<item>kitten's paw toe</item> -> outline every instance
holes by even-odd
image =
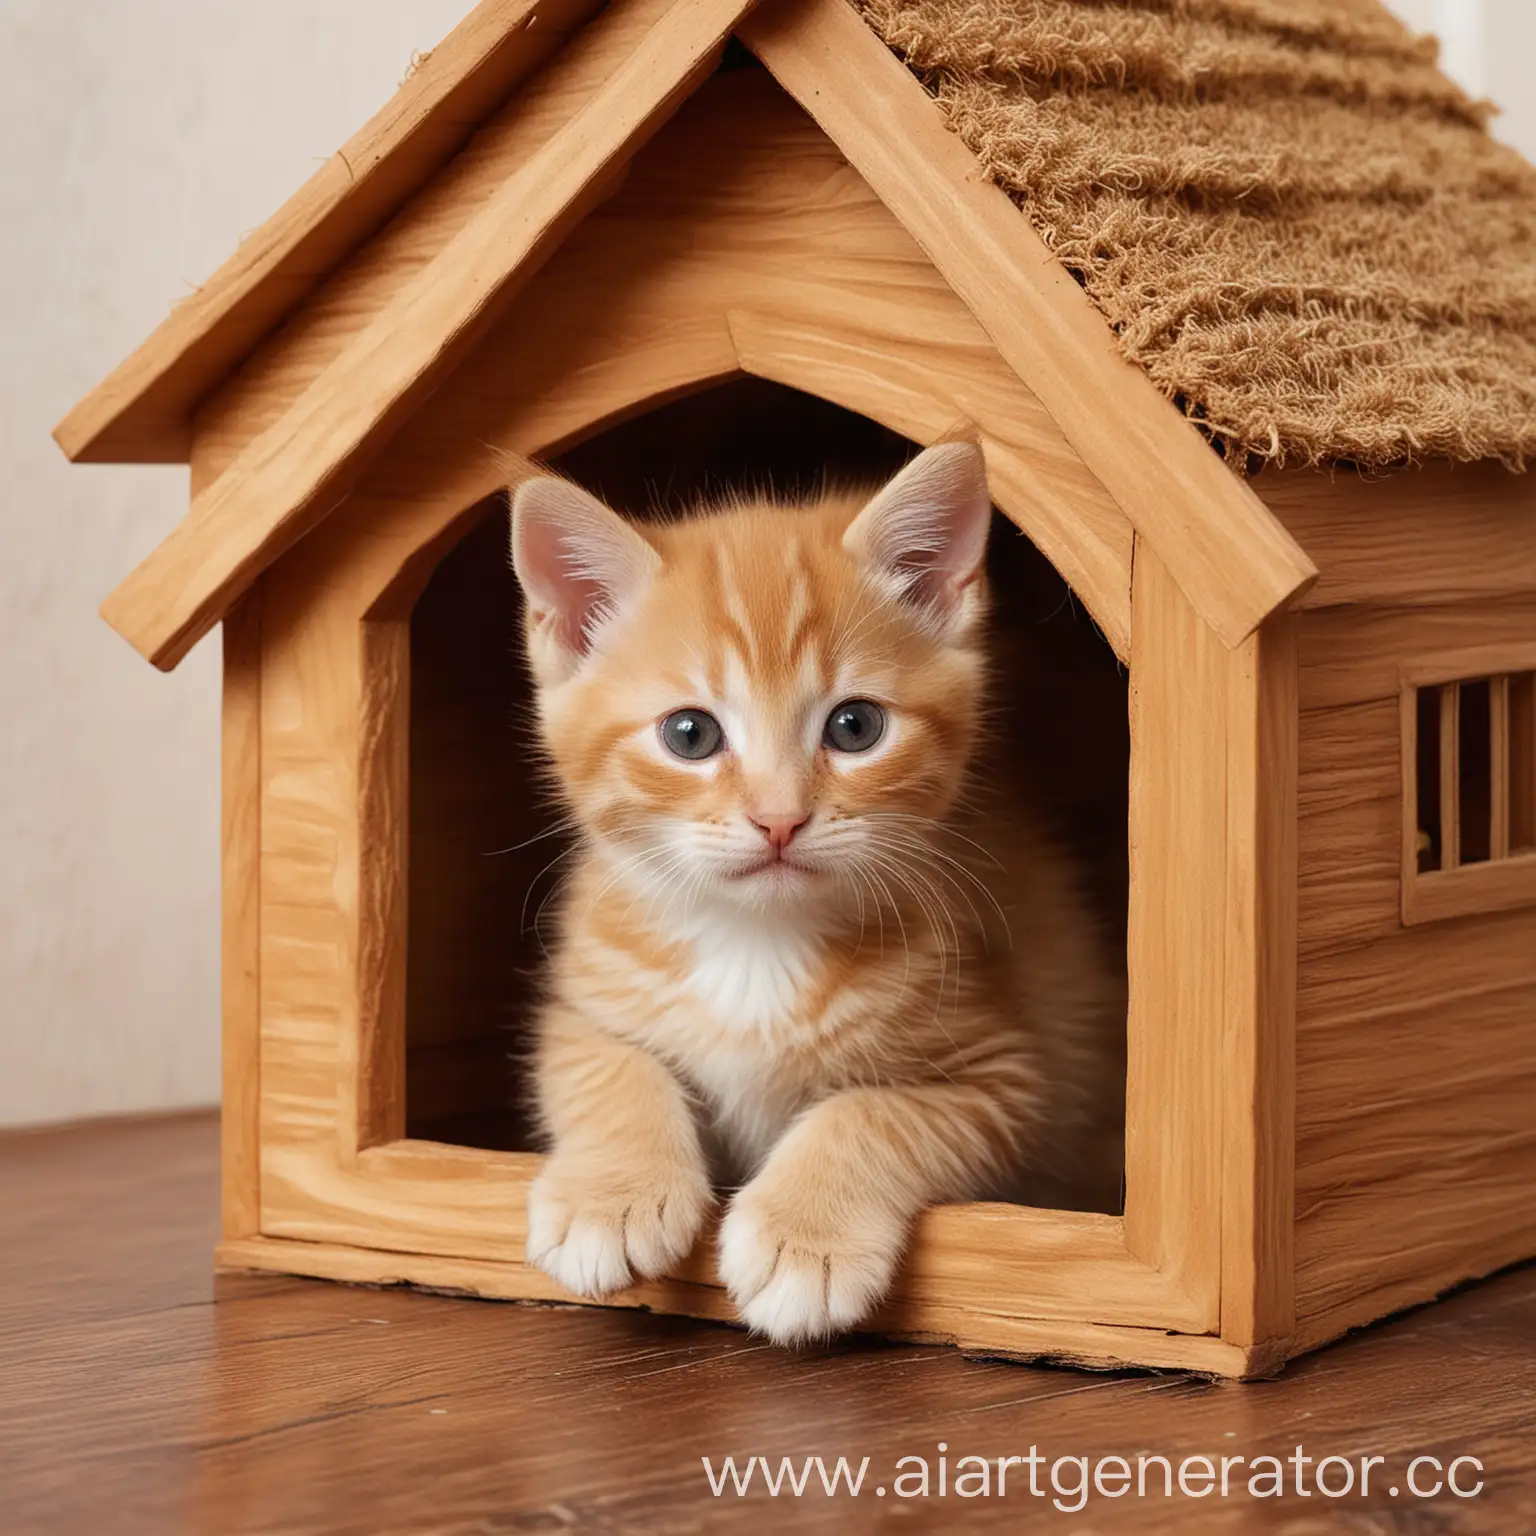
[[[637,1278],[656,1278],[690,1251],[713,1198],[702,1173],[659,1181],[642,1189],[621,1188],[585,1179],[554,1160],[535,1181],[528,1196],[528,1259],[573,1294],[599,1299],[624,1288]]]
[[[676,1180],[660,1190],[650,1190],[630,1203],[625,1218],[626,1252],[637,1274],[647,1278],[659,1277],[689,1254],[714,1201],[712,1192],[702,1174],[695,1180]]]
[[[866,1320],[889,1288],[901,1252],[903,1235],[900,1225],[879,1217],[858,1222],[856,1235],[827,1233],[797,1219],[793,1211],[780,1214],[747,1198],[748,1191],[733,1204],[720,1229],[719,1271],[743,1321],[778,1344],[792,1345],[825,1340]]]
[[[529,1257],[571,1294],[599,1299],[628,1286],[632,1279],[621,1228],[586,1215],[578,1215],[572,1219],[559,1240],[535,1251],[530,1238]]]

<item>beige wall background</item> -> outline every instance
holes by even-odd
[[[1443,68],[1471,94],[1495,101],[1503,111],[1494,131],[1536,160],[1536,0],[1388,0],[1389,7],[1414,29],[1435,34],[1441,40]]]
[[[213,1102],[218,1076],[218,641],[207,642],[172,676],[156,674],[94,616],[102,596],[183,514],[188,493],[184,467],[69,467],[47,435],[63,412],[137,343],[395,89],[416,50],[431,47],[470,7],[462,0],[0,0],[0,1124]]]
[[[0,1125],[206,1103],[217,1099],[218,642],[207,642],[171,677],[155,674],[94,617],[100,598],[181,516],[188,492],[183,468],[69,468],[47,436],[53,423],[391,94],[416,51],[431,47],[469,7],[467,0],[6,0],[0,0],[0,1046]],[[1536,0],[1397,0],[1405,20],[1443,36],[1452,73],[1509,109],[1500,131],[1536,158]]]

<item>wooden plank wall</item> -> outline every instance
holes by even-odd
[[[429,563],[463,527],[466,506],[528,468],[518,452],[549,451],[665,392],[669,358],[681,389],[738,371],[733,335],[748,337],[777,368],[801,361],[782,335],[750,322],[766,311],[821,339],[832,315],[867,351],[873,417],[932,436],[966,416],[999,428],[1006,500],[1033,531],[1042,496],[1072,506],[1109,633],[1128,634],[1129,525],[1062,442],[1042,407],[1005,370],[980,331],[884,209],[764,79],[752,87],[723,75],[636,164],[626,187],[586,223],[515,305],[506,325],[398,437],[359,491],[268,573],[263,596],[261,1233],[225,1258],[305,1267],[326,1244],[380,1251],[353,1262],[352,1277],[426,1276],[418,1258],[434,1254],[433,1283],[461,1283],[550,1300],[556,1288],[522,1262],[524,1197],[538,1162],[522,1154],[380,1137],[379,1083],[399,1062],[369,1048],[369,1018],[387,1013],[356,980],[374,969],[368,946],[397,935],[392,894],[368,873],[367,847],[391,846],[378,827],[399,828],[394,772],[367,778],[371,721],[403,723],[383,706],[378,629],[400,626]],[[1221,1044],[1227,755],[1205,750],[1207,725],[1221,733],[1235,662],[1162,573],[1161,602],[1176,621],[1138,666],[1165,664],[1161,686],[1139,701],[1202,727],[1175,733],[1204,776],[1171,761],[1176,781],[1159,799],[1179,811],[1158,869],[1169,887],[1154,911],[1171,910],[1192,867],[1206,875],[1200,929],[1211,942],[1180,949],[1179,983],[1148,1000],[1179,1052],[1146,1052],[1141,1097],[1172,1096],[1161,1134],[1142,1138],[1147,1188],[1168,1193],[1168,1220],[1126,1219],[995,1206],[942,1209],[926,1216],[888,1324],[903,1333],[962,1339],[975,1347],[1249,1371],[1256,1357],[1203,1331],[1221,1323]],[[718,1314],[725,1305],[701,1268],[622,1298],[653,1307]],[[1173,1007],[1180,996],[1216,1000],[1188,1028]],[[1215,773],[1218,792],[1191,808],[1190,780]],[[1190,694],[1191,657],[1211,696]],[[730,105],[733,138],[709,132]],[[213,444],[228,442],[229,416],[209,428]],[[764,226],[765,187],[782,213]],[[1151,583],[1160,569],[1149,555],[1137,579]],[[958,349],[964,365],[934,370]]]
[[[1298,1350],[1536,1251],[1536,908],[1405,928],[1400,919],[1401,815],[1399,668],[1418,655],[1536,635],[1536,486],[1493,465],[1470,469],[1437,468],[1375,482],[1308,474],[1260,476],[1258,487],[1323,570],[1297,617],[1300,719],[1296,1286]]]
[[[223,625],[222,780],[221,855],[222,882],[221,1007],[221,1205],[224,1238],[254,1236],[260,1229],[259,1151],[260,1061],[260,986],[261,590],[259,583],[232,611]]]

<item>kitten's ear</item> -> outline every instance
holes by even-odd
[[[953,614],[965,592],[982,570],[991,518],[991,503],[982,451],[970,442],[950,442],[927,449],[893,479],[856,517],[844,534],[844,547],[861,561],[898,583],[902,597],[946,618]]]
[[[567,673],[589,652],[600,629],[643,590],[661,566],[657,552],[634,528],[583,489],[558,478],[542,477],[522,483],[514,496],[511,529],[511,560],[527,599],[530,646],[545,654],[534,656]]]

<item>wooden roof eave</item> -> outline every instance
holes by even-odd
[[[586,104],[535,151],[286,408],[194,501],[186,517],[106,600],[103,617],[156,666],[169,670],[211,628],[263,569],[325,517],[413,408],[469,351],[503,307],[580,219],[610,190],[630,159],[711,71],[751,0],[634,0],[629,12],[646,7],[656,16],[616,71],[606,66]]]
[[[1070,443],[1154,548],[1194,607],[1230,647],[1238,644],[1317,580],[1317,568],[1284,527],[1142,371],[1119,355],[1110,326],[1005,193],[985,180],[972,154],[946,126],[923,86],[843,0],[771,0],[742,24],[738,34],[786,90],[818,123],[918,243],[990,336],[1003,358],[1042,401]]]
[[[201,286],[179,304],[140,346],[68,413],[53,434],[70,460],[90,462],[185,462],[189,454],[191,413],[204,396],[290,314],[333,268],[382,225],[459,150],[483,120],[602,6],[605,0],[483,0],[422,62],[383,107]]]
[[[769,0],[761,14],[747,16],[751,0],[626,0],[624,11],[656,16],[622,64],[593,80],[587,105],[551,137],[195,502],[186,519],[103,604],[103,616],[158,667],[172,667],[261,571],[335,506],[358,471],[430,388],[463,356],[493,315],[607,189],[629,159],[707,74],[733,29],[820,126],[924,250],[1141,534],[1149,540],[1193,605],[1230,646],[1238,644],[1316,579],[1316,568],[1273,515],[1142,372],[1119,356],[1110,328],[1004,193],[984,181],[971,154],[947,128],[919,82],[841,0]]]

